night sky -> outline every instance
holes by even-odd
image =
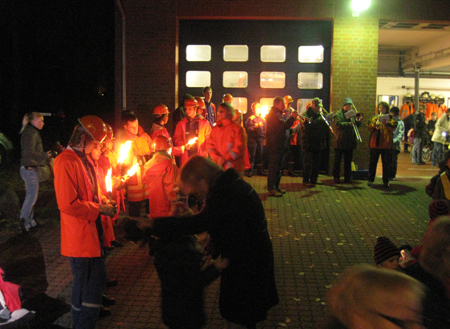
[[[114,0],[16,0],[0,0],[0,109],[2,116],[0,130],[17,144],[23,114],[33,111],[51,113],[52,117],[45,117],[46,125],[41,133],[45,145],[57,140],[66,143],[78,117],[88,114],[95,114],[112,123],[114,108],[114,26],[115,4]]]

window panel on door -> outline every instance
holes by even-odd
[[[312,97],[311,99],[298,99],[297,102],[297,110],[299,114],[304,115],[306,112],[306,104],[311,101],[312,101]]]
[[[260,52],[260,58],[262,62],[285,62],[286,60],[286,50],[285,46],[267,45],[266,46],[262,46]]]
[[[223,49],[223,60],[227,62],[244,62],[248,61],[249,53],[248,46],[244,45],[225,45]]]
[[[298,50],[298,61],[301,63],[322,63],[324,59],[324,47],[320,45],[318,46],[300,46]]]
[[[189,87],[199,87],[203,88],[205,86],[210,86],[211,84],[211,73],[208,71],[187,71],[186,74],[186,86]]]
[[[236,109],[241,110],[239,111],[243,114],[247,113],[247,107],[248,101],[246,97],[234,97],[231,105]]]
[[[322,89],[323,87],[323,74],[318,72],[300,72],[298,75],[298,88],[301,89]]]
[[[211,46],[207,45],[188,45],[186,48],[186,60],[190,62],[194,62],[211,61]]]
[[[260,87],[263,88],[272,88],[281,89],[285,87],[285,84],[286,76],[284,72],[278,72],[263,71],[260,75]]]
[[[223,87],[230,88],[246,88],[248,85],[248,73],[244,71],[225,71],[223,74]]]

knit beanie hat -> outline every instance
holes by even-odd
[[[434,219],[440,216],[448,215],[450,211],[450,205],[449,201],[445,200],[434,200],[430,203],[429,208],[429,215],[430,219]]]
[[[385,237],[378,237],[377,242],[374,248],[374,259],[376,264],[378,264],[382,263],[390,258],[394,256],[399,256],[400,258],[400,251],[389,238]]]
[[[344,105],[351,104],[349,105],[353,105],[352,99],[347,97],[346,99],[345,97],[344,104]]]

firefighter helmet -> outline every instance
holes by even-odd
[[[431,93],[430,99],[432,100],[436,100],[436,95],[432,94]]]
[[[287,103],[291,103],[293,102],[293,98],[289,95],[285,95],[287,96],[284,96],[284,102]]]
[[[233,101],[233,96],[231,94],[227,93],[228,94],[224,94],[223,98],[223,102],[231,104]]]
[[[445,102],[445,98],[444,95],[440,94],[437,98],[438,102],[441,104],[443,104]]]
[[[111,126],[107,123],[105,123],[106,127],[106,131],[107,131],[106,135],[106,139],[110,141],[114,140],[113,139],[113,130]]]
[[[251,104],[251,108],[253,112],[254,111],[257,112],[261,107],[260,103],[256,102],[255,102]]]
[[[196,100],[198,104],[197,107],[202,108],[202,109],[206,108],[206,106],[202,98],[197,96],[198,97],[195,97]]]
[[[170,113],[166,105],[162,104],[159,105],[157,105],[153,110],[153,115],[157,116]]]
[[[153,139],[153,143],[155,151],[161,151],[170,149],[172,147],[170,142],[168,138],[167,137],[162,135],[158,135]]]
[[[196,106],[194,107],[198,106],[198,104],[195,98],[191,97],[193,98],[189,98],[184,101],[184,106],[187,107]]]
[[[107,134],[107,129],[105,124],[102,119],[94,115],[88,115],[78,119],[78,121],[81,125],[81,126],[87,130],[87,131],[96,141],[101,143],[103,141]]]

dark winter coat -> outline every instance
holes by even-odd
[[[335,114],[334,118],[336,126],[335,132],[334,145],[334,149],[351,150],[355,150],[357,146],[357,141],[355,131],[353,127],[350,123],[352,122],[351,118],[346,118],[342,108]],[[355,121],[357,127],[361,126],[361,121]]]
[[[266,319],[268,309],[279,303],[274,274],[274,264],[272,243],[268,232],[264,209],[257,193],[250,185],[240,178],[239,174],[233,169],[229,169],[225,172],[220,172],[211,184],[203,210],[197,215],[190,217],[175,217],[155,219],[153,234],[159,235],[165,232],[179,232],[185,234],[196,234],[201,232],[208,231],[214,246],[214,256],[220,255],[229,259],[229,266],[222,271],[219,304],[221,315],[226,319],[232,322],[243,324],[257,323]]]
[[[303,151],[308,151],[323,150],[327,147],[327,143],[329,136],[329,128],[328,126],[319,113],[315,113],[312,108],[308,108],[306,112],[306,116],[312,120],[306,121],[302,124],[301,129],[301,145]],[[326,110],[324,115],[327,115]]]
[[[415,114],[414,121],[414,129],[415,133],[414,137],[417,138],[425,138],[427,135],[426,127],[425,118],[424,114],[420,113]]]
[[[22,132],[21,137],[21,166],[45,166],[48,159],[48,154],[43,150],[43,146],[42,141],[39,130],[30,123],[29,123]]]
[[[446,288],[443,283],[431,274],[425,271],[425,269],[418,263],[404,269],[404,272],[408,275],[423,283],[426,287],[426,293],[422,303],[423,309],[422,313],[423,317],[423,324],[426,329],[437,329],[450,328],[450,300],[446,295]]]
[[[288,141],[290,134],[290,128],[295,120],[292,116],[287,119],[287,121],[283,114],[283,111],[273,106],[270,111],[266,117],[266,143],[267,151],[271,154],[282,154],[286,152],[288,145]]]

